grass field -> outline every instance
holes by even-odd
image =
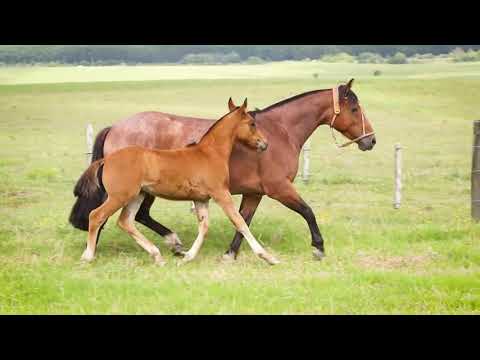
[[[480,226],[470,221],[470,188],[472,120],[480,119],[480,63],[395,65],[328,64],[317,62],[284,62],[259,65],[108,67],[0,67],[0,314],[108,314],[433,314],[480,314]],[[152,110],[216,118],[226,113],[229,95],[237,102],[248,96],[250,107],[260,108],[305,91],[330,87],[355,77],[354,88],[377,133],[377,145],[373,152],[361,153],[356,146],[340,150],[334,147],[328,128],[319,128],[312,137],[311,183],[296,181],[299,191],[314,210],[326,243],[327,258],[321,262],[312,261],[309,229],[302,218],[271,199],[263,199],[251,228],[254,235],[283,262],[271,268],[255,258],[245,243],[236,264],[225,264],[219,261],[235,231],[216,205],[212,204],[210,233],[197,260],[180,268],[157,235],[139,224],[139,229],[158,245],[169,263],[163,268],[155,267],[148,255],[110,220],[102,234],[95,263],[85,265],[79,262],[87,234],[71,227],[66,220],[73,202],[72,187],[85,167],[85,123],[91,122],[97,130],[138,111]],[[158,200],[153,208],[153,216],[177,232],[188,247],[196,236],[196,219],[189,211],[189,203]],[[404,187],[402,209],[393,210],[393,145],[398,141],[404,148]],[[382,76],[372,76],[375,69],[382,70]]]

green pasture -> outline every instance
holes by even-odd
[[[257,65],[230,65],[208,66],[170,65],[92,67],[0,67],[0,314],[417,314],[480,314],[480,226],[470,221],[470,183],[472,139],[472,120],[480,119],[480,63],[384,64],[330,64],[318,62],[282,62]],[[273,268],[256,259],[245,243],[235,264],[225,264],[219,260],[234,235],[233,227],[217,206],[212,204],[210,232],[198,259],[179,268],[160,237],[141,225],[137,227],[159,246],[169,264],[157,268],[142,249],[110,219],[102,234],[95,262],[83,265],[79,260],[85,245],[86,233],[72,228],[67,220],[73,201],[72,188],[85,167],[85,127],[90,121],[96,131],[136,112],[152,110],[195,116],[217,118],[226,113],[229,96],[239,103],[248,96],[250,107],[262,107],[306,91],[331,87],[354,77],[354,88],[377,133],[377,146],[372,152],[360,152],[356,146],[336,150],[327,127],[320,127],[312,137],[310,184],[295,180],[300,193],[313,208],[326,242],[327,257],[321,262],[312,260],[309,230],[302,218],[276,202],[264,197],[251,226],[253,234],[282,261]],[[196,236],[197,225],[188,203],[158,200],[151,211],[154,217],[177,232],[188,248]],[[393,145],[398,142],[403,146],[404,185],[401,209],[393,210]],[[375,70],[381,70],[381,76],[372,76]]]

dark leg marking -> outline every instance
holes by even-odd
[[[281,188],[287,190],[280,194],[272,194],[270,197],[280,202],[287,207],[301,215],[306,221],[309,227],[311,234],[312,241],[311,245],[320,251],[314,255],[318,258],[325,256],[324,245],[324,241],[319,229],[315,216],[310,206],[300,197],[291,183],[287,186]]]
[[[152,205],[155,200],[155,197],[149,194],[145,194],[145,198],[141,205],[141,206],[135,217],[135,220],[140,223],[149,228],[158,234],[163,237],[173,233],[171,230],[156,221],[150,216],[149,212]]]
[[[108,217],[106,221],[105,219],[105,221],[100,227],[97,234],[96,242],[97,246],[99,241],[101,231],[102,231],[108,220]]]

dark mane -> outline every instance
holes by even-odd
[[[257,108],[253,111],[249,112],[254,118],[257,113],[261,113],[278,107],[303,97],[316,93],[330,90],[332,89],[322,89],[316,90],[306,92],[283,100],[267,107],[263,109],[259,109]],[[349,102],[353,104],[358,103],[358,99],[354,92],[350,91],[347,97]],[[339,85],[339,94],[340,98],[344,97],[345,91],[345,85]]]
[[[315,90],[303,93],[283,100],[260,110],[256,110],[251,112],[252,116],[256,115],[258,113],[264,112],[283,105],[303,97],[319,92],[330,90],[331,89],[323,89],[319,90]]]

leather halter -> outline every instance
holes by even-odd
[[[343,144],[344,145],[339,145],[333,131],[334,127],[333,126],[335,120],[340,113],[339,91],[339,87],[334,87],[332,90],[333,97],[333,101],[334,115],[330,123],[330,127],[333,138],[337,147],[342,148],[350,145],[362,139],[375,134],[375,132],[366,133],[365,128],[365,120],[364,113],[360,105],[358,105],[360,109],[362,117],[362,122],[363,134],[360,136]]]

